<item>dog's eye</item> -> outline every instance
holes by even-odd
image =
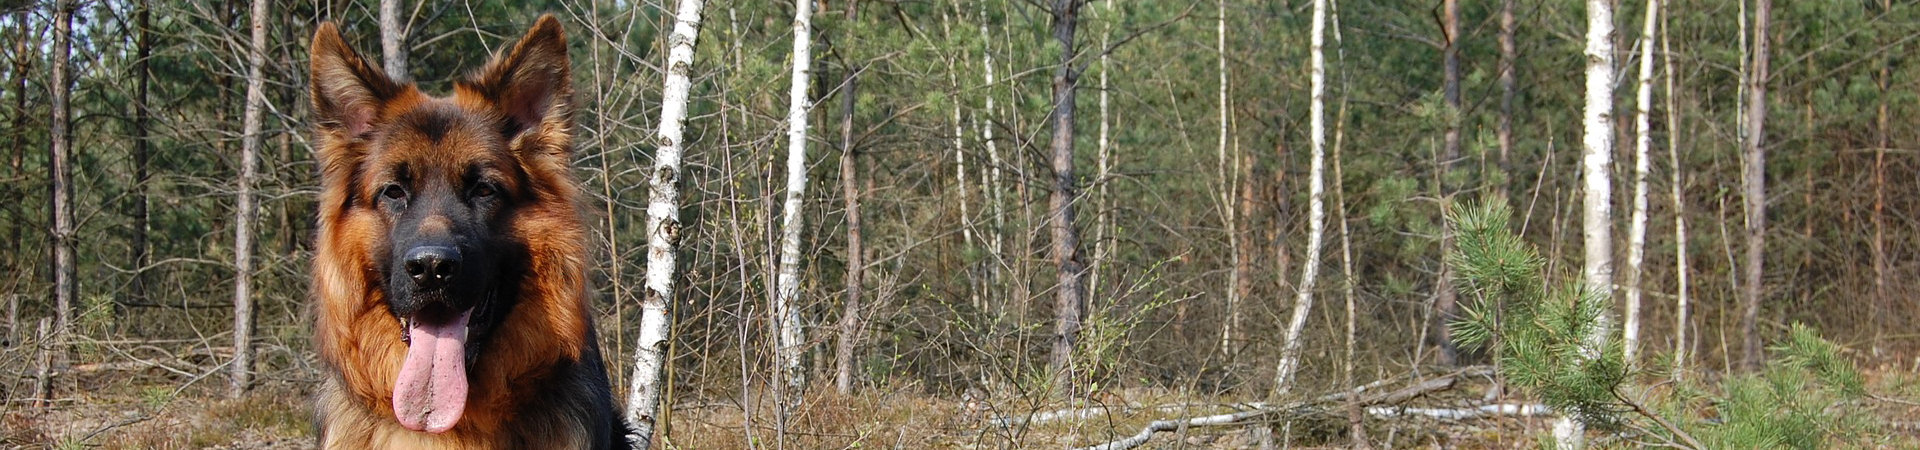
[[[397,184],[389,184],[381,191],[381,195],[386,198],[396,200],[405,198],[407,194],[401,186]]]
[[[472,189],[470,195],[474,198],[487,198],[496,194],[496,191],[492,184],[483,182],[475,185]]]

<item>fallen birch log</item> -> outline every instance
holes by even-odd
[[[1448,376],[1422,381],[1397,390],[1374,395],[1362,396],[1368,386],[1378,386],[1378,382],[1350,390],[1322,396],[1311,401],[1295,402],[1276,408],[1263,407],[1247,411],[1190,418],[1158,420],[1150,423],[1134,435],[1076,450],[1122,450],[1134,448],[1145,443],[1158,433],[1174,431],[1184,428],[1239,425],[1258,419],[1266,420],[1265,416],[1276,415],[1300,416],[1325,410],[1324,405],[1352,401],[1362,406],[1398,404],[1434,392],[1451,389],[1461,378],[1479,376],[1485,371],[1478,369],[1471,369]]]
[[[1420,416],[1438,419],[1455,420],[1473,419],[1490,416],[1515,416],[1519,417],[1552,416],[1557,414],[1549,407],[1542,404],[1496,404],[1465,408],[1431,408],[1374,406],[1365,409],[1369,415],[1380,418],[1394,418],[1412,416]]]

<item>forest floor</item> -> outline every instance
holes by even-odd
[[[788,448],[815,449],[876,448],[918,449],[1059,448],[1095,445],[1133,435],[1153,421],[1243,412],[1248,408],[1229,399],[1184,396],[1166,392],[1134,391],[1097,394],[1107,405],[1082,405],[1072,408],[1008,398],[973,400],[926,394],[914,388],[894,388],[856,396],[813,394],[790,414],[783,437],[765,398],[755,399],[757,413],[747,422],[738,399],[680,403],[672,412],[665,449],[739,449],[763,447],[775,439],[785,439]],[[293,381],[269,381],[241,400],[220,399],[223,383],[159,384],[97,379],[83,381],[99,387],[72,393],[52,407],[40,410],[13,403],[0,412],[0,448],[49,449],[114,448],[163,449],[310,449],[314,441],[308,389]],[[1504,449],[1536,448],[1553,418],[1503,416],[1456,419],[1420,417],[1400,412],[1374,411],[1365,422],[1368,440],[1377,448],[1435,448]],[[1296,448],[1343,448],[1350,442],[1345,410],[1301,412],[1271,429],[1272,438]],[[1195,427],[1158,433],[1138,448],[1257,449],[1262,430],[1240,421],[1230,425]],[[1920,448],[1920,405],[1834,405],[1870,408],[1888,437],[1867,440],[1872,448]],[[1465,382],[1453,388],[1426,393],[1399,406],[1450,409],[1483,404],[1484,383]],[[1913,393],[1913,377],[1905,373],[1879,379],[1878,387],[1890,392]],[[1633,447],[1628,440],[1601,436],[1602,448]],[[1066,417],[1044,417],[1048,411],[1076,411]]]

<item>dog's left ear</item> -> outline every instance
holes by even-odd
[[[565,35],[559,21],[551,15],[543,15],[529,31],[509,50],[497,56],[489,63],[455,87],[479,95],[505,116],[507,121],[502,131],[510,141],[526,133],[536,133],[537,146],[546,152],[566,153],[570,147],[567,136],[571,120],[571,101],[570,66]]]

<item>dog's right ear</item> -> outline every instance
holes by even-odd
[[[372,129],[381,109],[402,91],[403,86],[395,82],[379,68],[370,65],[345,43],[336,25],[330,21],[321,23],[315,34],[310,50],[311,99],[317,123],[323,133],[331,133],[337,138],[350,141],[364,138]]]

